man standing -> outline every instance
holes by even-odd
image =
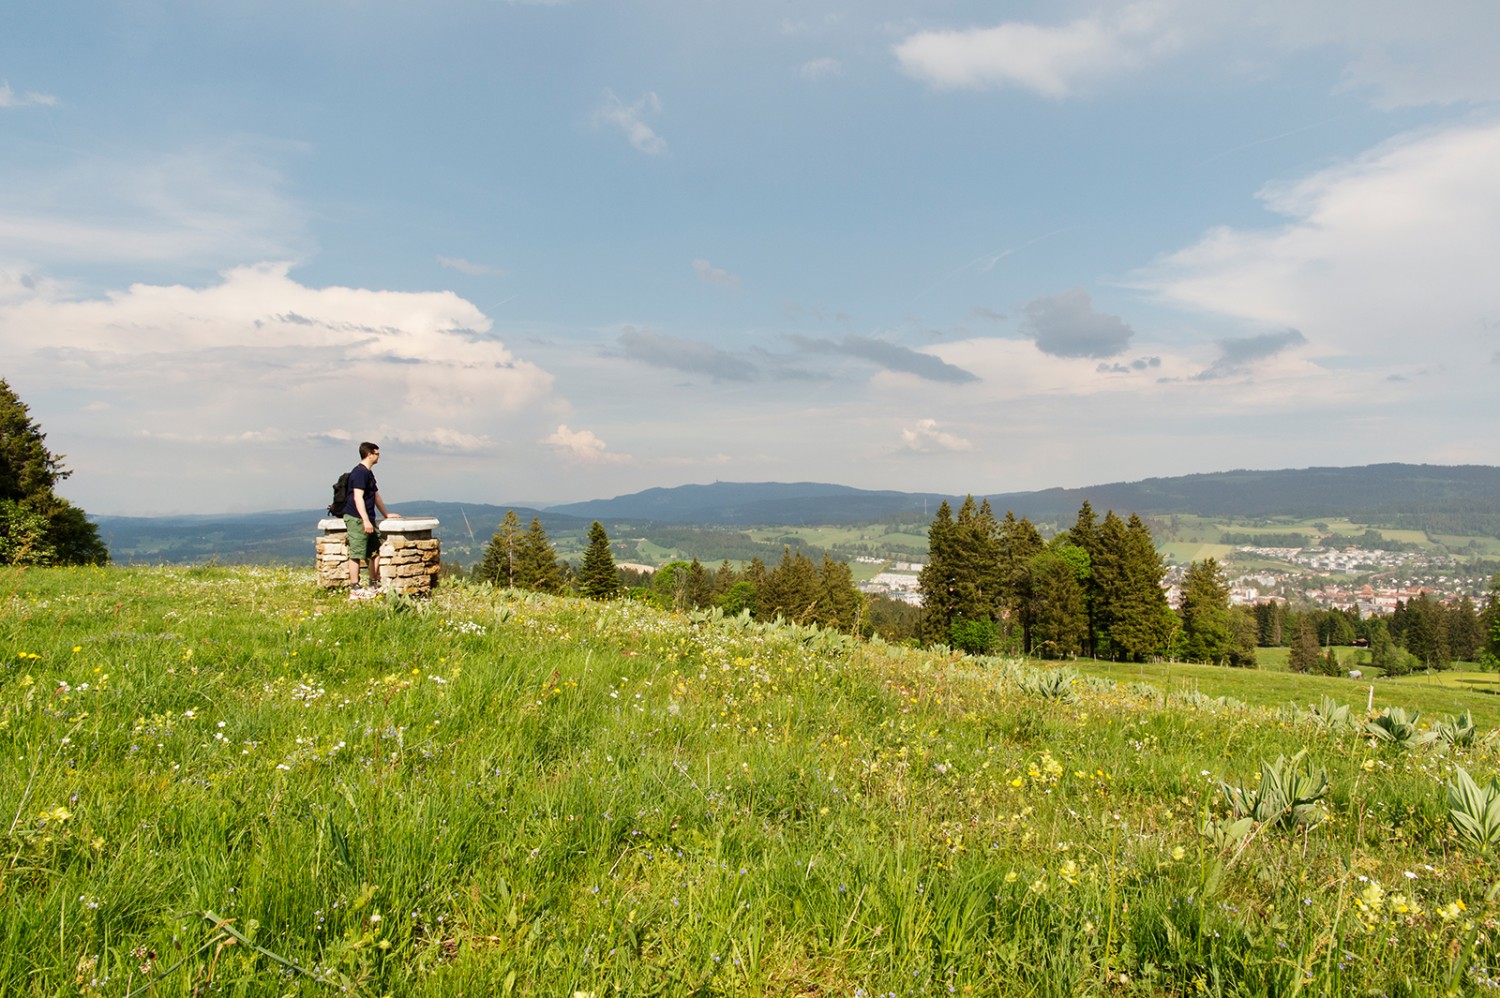
[[[352,469],[348,480],[349,494],[344,511],[348,549],[348,568],[350,587],[358,588],[361,562],[369,560],[369,585],[376,588],[380,583],[379,552],[383,537],[377,529],[374,518],[377,509],[383,517],[398,518],[399,514],[389,512],[379,495],[373,468],[379,459],[380,452],[377,444],[364,442],[359,445],[360,463]]]

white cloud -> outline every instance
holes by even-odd
[[[1070,96],[1083,80],[1100,78],[1135,67],[1179,47],[1180,39],[1167,19],[1168,5],[1156,2],[1128,4],[1112,16],[1097,14],[1057,26],[1010,21],[990,28],[917,32],[895,46],[895,54],[905,73],[939,88],[957,89],[1018,86],[1055,99]]]
[[[940,429],[938,420],[930,419],[919,419],[914,427],[901,430],[902,449],[923,453],[942,453],[965,452],[973,449],[973,444],[968,440],[949,432]]]
[[[741,279],[721,268],[716,267],[706,260],[702,259],[695,259],[692,264],[692,268],[697,278],[702,282],[730,288],[737,288],[741,286]]]
[[[490,321],[472,304],[449,292],[416,293],[305,286],[290,278],[287,263],[229,269],[210,287],[135,285],[102,298],[81,300],[44,297],[0,302],[0,350],[10,368],[41,392],[69,392],[113,408],[108,434],[155,436],[188,434],[196,439],[297,441],[380,436],[450,453],[485,450],[497,420],[547,399],[553,376],[514,355],[490,333]]]
[[[565,424],[560,424],[552,434],[544,438],[541,442],[550,446],[560,454],[568,459],[583,463],[625,463],[631,460],[628,455],[607,453],[607,444],[590,430],[573,431]]]
[[[804,62],[799,69],[800,78],[811,81],[819,81],[843,76],[844,70],[843,64],[838,59],[831,57],[821,57]]]
[[[1481,0],[1439,0],[1419,5],[1403,0],[1226,0],[1213,4],[1176,0],[1103,0],[1087,15],[1058,25],[1013,21],[990,26],[918,31],[907,35],[893,50],[905,73],[940,89],[1023,88],[1051,98],[1066,98],[1104,80],[1140,70],[1178,53],[1232,44],[1234,55],[1222,64],[1279,62],[1289,54],[1330,50],[1344,65],[1329,87],[1370,91],[1376,104],[1383,107],[1500,100],[1500,60],[1494,59],[1494,39],[1500,35],[1500,5]]]
[[[0,109],[44,106],[48,107],[55,106],[59,103],[58,99],[52,95],[30,91],[17,94],[8,83],[0,83]]]
[[[1263,333],[1295,328],[1320,353],[1376,364],[1397,365],[1449,361],[1459,369],[1477,363],[1493,349],[1492,319],[1500,313],[1500,287],[1493,278],[1494,261],[1500,258],[1500,121],[1463,124],[1399,137],[1354,160],[1288,183],[1267,186],[1259,195],[1269,209],[1287,219],[1282,225],[1260,229],[1217,228],[1139,276],[1138,284],[1171,303],[1244,322]]]
[[[661,155],[667,151],[667,143],[642,119],[647,112],[660,113],[662,109],[661,101],[654,92],[649,92],[633,104],[625,105],[613,91],[605,90],[604,104],[594,112],[594,124],[606,123],[618,127],[636,149],[649,155]]]

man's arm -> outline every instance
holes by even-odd
[[[365,490],[355,487],[352,491],[354,504],[363,523],[364,532],[368,534],[374,532],[375,528],[369,517],[368,511],[364,499]],[[377,505],[384,510],[377,491],[375,498]]]
[[[374,500],[376,506],[383,517],[392,518],[400,518],[400,514],[391,512],[387,509],[377,490]]]

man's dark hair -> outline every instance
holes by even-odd
[[[359,446],[359,454],[361,461],[371,453],[380,450],[377,444],[369,442],[362,442]]]

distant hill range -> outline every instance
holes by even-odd
[[[1192,513],[1220,517],[1346,517],[1359,522],[1445,534],[1500,536],[1500,467],[1381,464],[1357,467],[1259,471],[1241,470],[1062,489],[987,495],[998,515],[1009,510],[1038,522],[1070,522],[1085,498],[1102,514],[1107,509],[1153,515]],[[638,531],[652,524],[732,527],[929,521],[942,500],[962,501],[946,494],[864,490],[825,483],[717,483],[653,489],[614,498],[558,505],[543,510],[515,507],[524,525],[536,514],[554,539],[583,530],[593,520]],[[94,517],[117,562],[194,563],[215,559],[228,563],[294,563],[309,559],[320,509],[229,516]],[[509,506],[421,501],[401,503],[401,513],[439,517],[445,554],[467,564],[476,560]]]
[[[1037,521],[1070,520],[1086,498],[1096,509],[1147,514],[1195,513],[1212,516],[1257,517],[1288,516],[1364,517],[1383,520],[1435,514],[1488,516],[1491,527],[1500,527],[1500,468],[1488,466],[1448,466],[1383,464],[1359,467],[1258,471],[1242,470],[1098,485],[1083,488],[990,494],[986,496],[999,515],[1009,510]],[[959,498],[941,494],[859,490],[836,484],[721,483],[652,489],[620,497],[548,507],[550,513],[589,519],[732,525],[785,524],[834,524],[931,515],[942,500]],[[1489,530],[1452,532],[1493,533]]]

